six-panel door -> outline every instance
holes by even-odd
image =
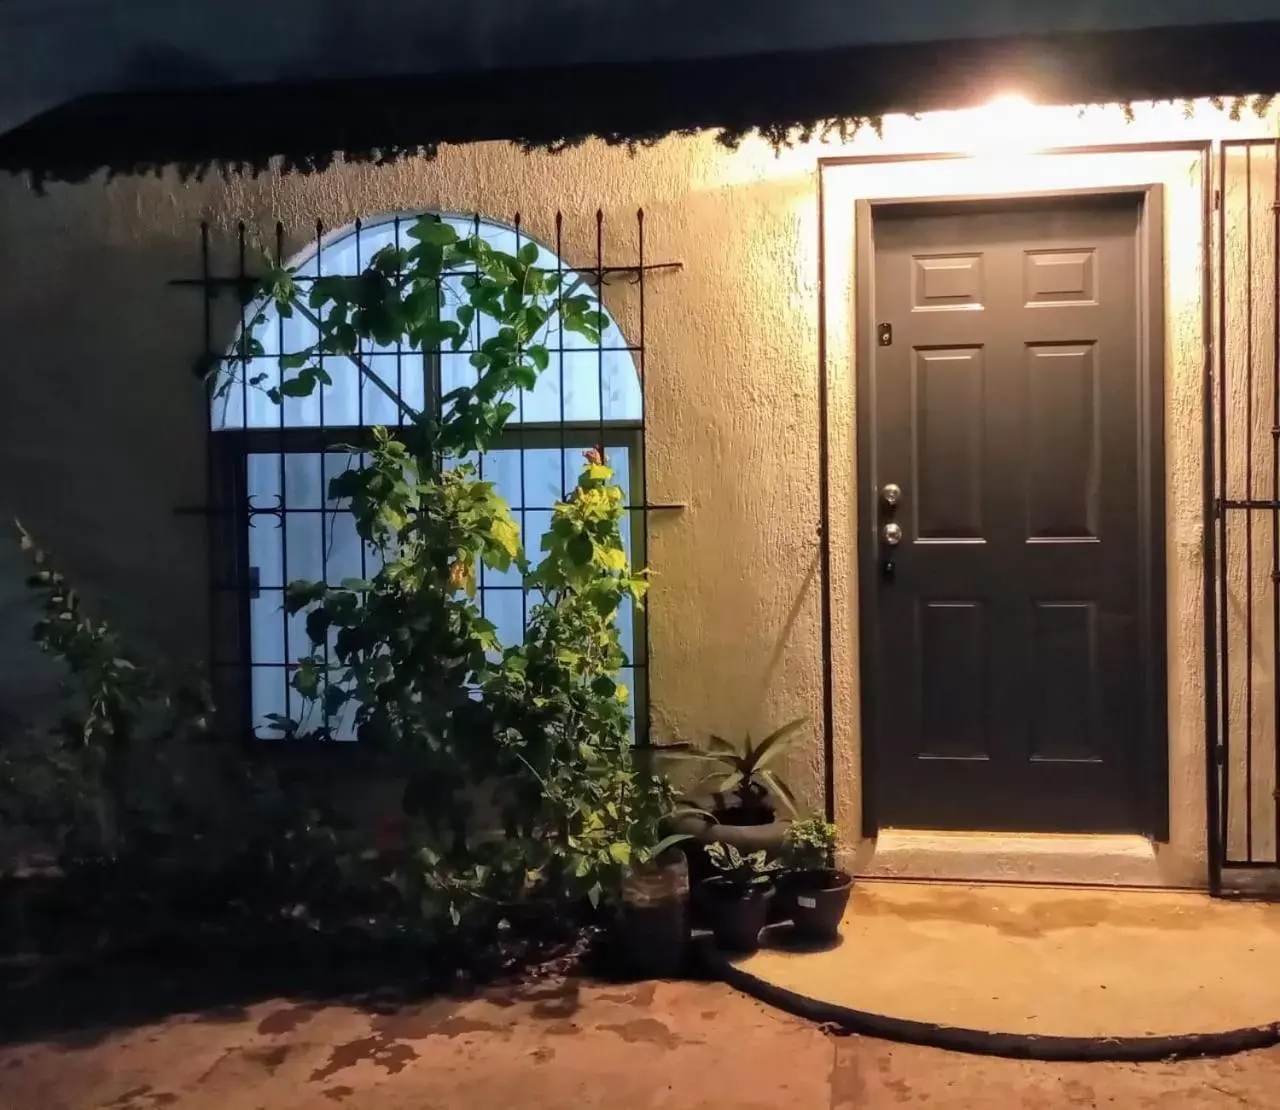
[[[1011,831],[1133,831],[1142,825],[1135,782],[1142,682],[1139,636],[1140,503],[1139,197],[1104,196],[984,209],[888,209],[874,218],[874,323],[891,325],[892,343],[876,348],[873,378],[874,478],[862,495],[876,497],[891,482],[903,489],[898,507],[880,506],[876,528],[896,522],[903,535],[896,548],[880,542],[874,571],[877,609],[873,665],[876,819],[884,826]]]

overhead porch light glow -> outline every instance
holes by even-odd
[[[1006,93],[975,109],[956,113],[953,122],[959,129],[952,140],[956,148],[977,155],[1012,155],[1032,153],[1052,144],[1052,139],[1044,134],[1047,113],[1020,93]]]

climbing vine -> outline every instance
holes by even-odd
[[[597,343],[605,320],[578,277],[538,267],[536,244],[508,254],[429,215],[408,229],[409,246],[383,248],[357,276],[326,277],[305,285],[288,269],[272,268],[263,290],[283,316],[302,315],[316,330],[312,345],[280,356],[283,380],[268,390],[273,400],[307,396],[332,384],[324,362],[344,357],[397,405],[404,427],[374,429],[358,464],[332,480],[329,496],[348,505],[379,570],[365,580],[290,583],[285,609],[303,615],[312,650],[299,660],[292,686],[322,713],[310,735],[329,740],[337,715],[352,713],[360,744],[410,757],[403,801],[408,837],[391,879],[415,917],[431,930],[486,933],[521,906],[597,902],[615,890],[626,868],[658,849],[658,820],[671,804],[668,790],[633,761],[617,619],[623,604],[642,605],[648,578],[628,565],[621,537],[624,500],[602,446],[588,452],[577,484],[556,507],[538,559],[524,551],[509,506],[475,465],[515,412],[517,390],[532,389],[551,359],[544,340],[552,324]],[[370,346],[398,344],[437,360],[442,350],[469,350],[475,377],[424,410],[414,410],[358,353]],[[522,643],[503,644],[475,601],[481,566],[500,572],[516,569],[535,599]],[[249,328],[221,384],[242,380],[255,354]],[[303,721],[276,717],[272,723],[289,735],[305,732]],[[471,347],[481,317],[488,337]],[[244,384],[263,389],[265,378],[253,375]]]

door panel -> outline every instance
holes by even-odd
[[[1144,670],[1137,630],[1140,602],[1141,415],[1144,403],[1139,340],[1139,197],[1108,196],[990,209],[886,209],[874,222],[874,322],[892,324],[892,343],[876,348],[869,400],[873,442],[869,498],[890,482],[902,486],[902,502],[892,509],[879,502],[876,525],[898,524],[903,536],[895,548],[879,542],[874,572],[875,640],[867,680],[874,683],[875,803],[880,825],[1027,831],[1131,831],[1142,827],[1136,782]]]
[[[941,348],[913,352],[911,407],[912,477],[916,495],[916,536],[922,539],[980,539],[982,526],[984,370],[982,348]]]

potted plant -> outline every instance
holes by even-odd
[[[706,749],[678,751],[671,757],[679,761],[711,765],[711,770],[700,780],[699,787],[715,778],[715,790],[709,794],[694,794],[689,803],[698,812],[672,824],[673,830],[690,833],[705,843],[726,842],[747,854],[762,850],[771,856],[779,856],[788,823],[777,818],[777,803],[793,816],[796,810],[794,793],[772,765],[793,742],[808,718],[800,718],[784,725],[756,743],[748,735],[739,745],[713,734]]]
[[[820,817],[814,816],[792,823],[787,831],[783,849],[784,871],[780,884],[787,910],[791,913],[796,939],[812,942],[827,942],[835,940],[851,893],[852,877],[834,866],[837,826]]]
[[[622,880],[617,926],[622,959],[628,971],[641,977],[668,979],[677,977],[683,970],[690,927],[688,906],[690,885],[687,861],[677,844],[688,837],[669,837],[651,851],[640,854],[627,869]]]
[[[702,884],[708,895],[713,931],[717,945],[724,950],[745,953],[755,952],[759,945],[759,934],[766,924],[770,900],[774,894],[773,877],[782,867],[781,860],[769,858],[764,850],[743,854],[732,844],[713,842],[706,847],[707,858],[716,873]]]
[[[622,878],[616,928],[623,962],[631,973],[647,978],[674,978],[683,972],[690,929],[689,903],[690,887],[689,868],[681,845],[692,838],[686,832],[663,836],[663,826],[685,811],[675,802],[673,789],[653,763],[659,749],[654,746],[632,752],[634,773],[625,804],[626,851],[613,850],[630,858]]]

